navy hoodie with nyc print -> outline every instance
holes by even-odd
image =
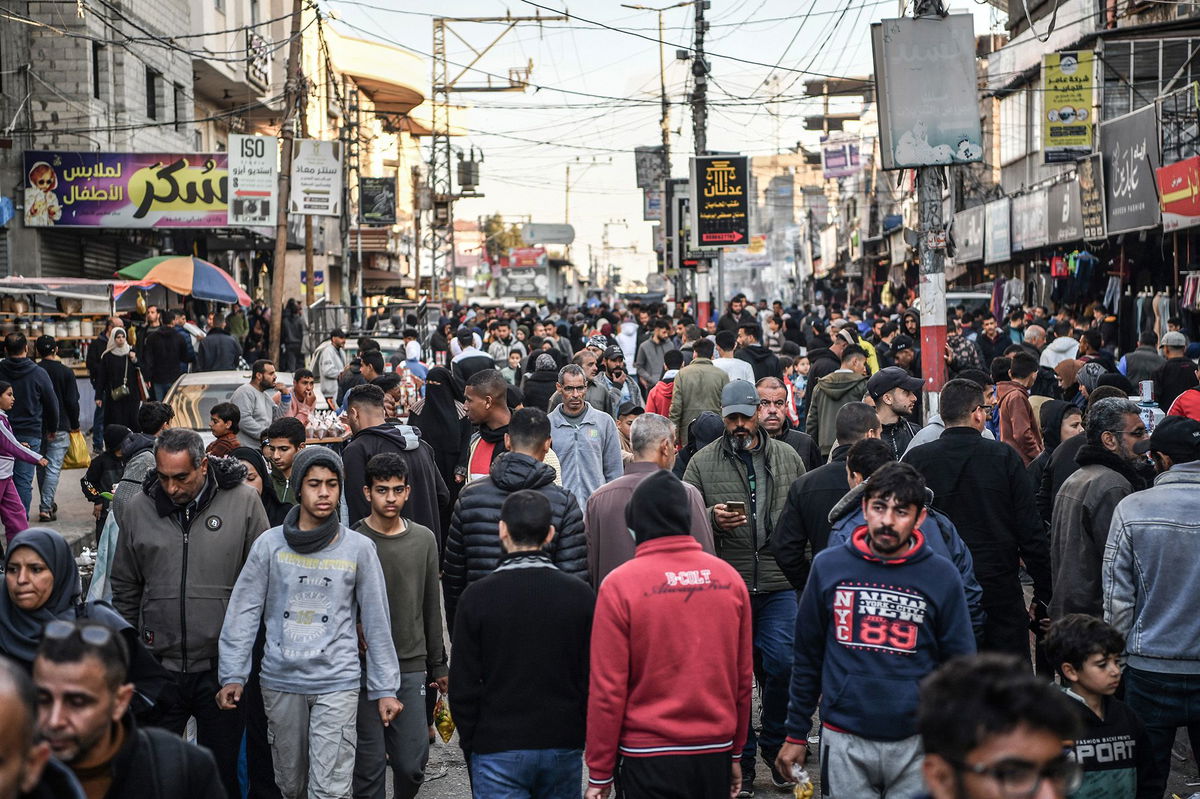
[[[843,546],[827,548],[816,556],[798,609],[787,725],[788,741],[805,743],[818,698],[823,725],[871,740],[899,740],[915,734],[919,682],[949,658],[975,652],[975,642],[960,575],[953,563],[930,549],[919,530],[914,532],[912,549],[901,559],[883,560],[869,552],[865,526],[859,527]]]

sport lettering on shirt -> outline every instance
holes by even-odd
[[[1075,754],[1076,760],[1086,767],[1090,765],[1101,765],[1121,762],[1127,764],[1134,761],[1136,743],[1130,735],[1121,735],[1077,741],[1075,745]]]
[[[710,577],[711,571],[707,569],[697,570],[674,572],[669,571],[664,573],[668,586],[673,587],[679,585],[690,586],[708,584],[711,582]]]
[[[916,650],[920,627],[924,624],[928,606],[927,600],[919,595],[897,589],[848,585],[842,585],[835,589],[832,609],[835,640],[846,646],[879,650],[902,654],[910,654]]]

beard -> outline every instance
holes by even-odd
[[[877,529],[868,529],[868,535],[871,546],[877,553],[884,555],[893,555],[909,545],[909,539],[902,539],[892,527],[882,527]]]
[[[750,450],[753,446],[754,440],[754,434],[745,428],[738,428],[731,433],[731,447],[736,452],[744,452]]]

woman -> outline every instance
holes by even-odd
[[[114,328],[110,336],[107,347],[101,358],[96,387],[97,396],[96,405],[102,407],[105,424],[121,424],[136,432],[140,432],[137,415],[141,400],[140,387],[140,371],[135,354],[128,343],[126,331],[122,328]]]
[[[29,528],[14,538],[4,561],[5,587],[0,593],[0,652],[30,670],[46,623],[59,619],[70,621],[83,620],[106,627],[123,638],[130,656],[129,678],[135,688],[135,713],[141,715],[151,708],[172,684],[172,678],[140,641],[137,631],[108,604],[100,602],[82,602],[79,572],[68,543],[58,532],[47,528]]]
[[[1027,469],[1035,488],[1040,487],[1048,465],[1055,449],[1064,441],[1084,431],[1082,411],[1075,405],[1065,400],[1047,400],[1039,410],[1039,419],[1045,448],[1042,453],[1031,462]],[[1043,503],[1039,503],[1039,510],[1045,522],[1049,524],[1051,507],[1042,507]]]
[[[272,526],[280,526],[292,505],[281,502],[273,489],[266,462],[258,450],[247,447],[240,447],[233,450],[228,456],[237,459],[246,469],[245,483],[253,487],[260,496],[269,521]]]
[[[1082,362],[1072,359],[1068,359],[1059,363],[1054,369],[1064,400],[1070,403],[1081,410],[1085,408],[1087,400],[1078,383],[1078,373]]]
[[[421,431],[421,438],[432,446],[437,467],[450,491],[450,508],[454,504],[462,484],[461,479],[455,473],[455,469],[469,446],[472,425],[466,415],[464,384],[445,367],[433,367],[427,376],[425,395],[414,402],[407,422]]]
[[[431,352],[438,353],[448,353],[450,349],[450,340],[453,335],[453,324],[450,319],[442,316],[439,320],[436,331],[431,335],[429,344]]]
[[[538,354],[534,362],[535,366],[534,370],[525,376],[523,387],[525,398],[525,405],[547,412],[550,399],[557,390],[558,366],[553,356],[545,352]]]

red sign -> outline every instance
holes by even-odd
[[[717,233],[703,233],[700,240],[704,243],[728,242],[735,243],[744,238],[740,231],[733,231]]]
[[[1179,162],[1156,169],[1156,178],[1160,199],[1164,232],[1200,225],[1200,156],[1194,156]]]
[[[546,249],[542,247],[524,247],[510,249],[509,265],[513,267],[535,267],[545,265]]]

